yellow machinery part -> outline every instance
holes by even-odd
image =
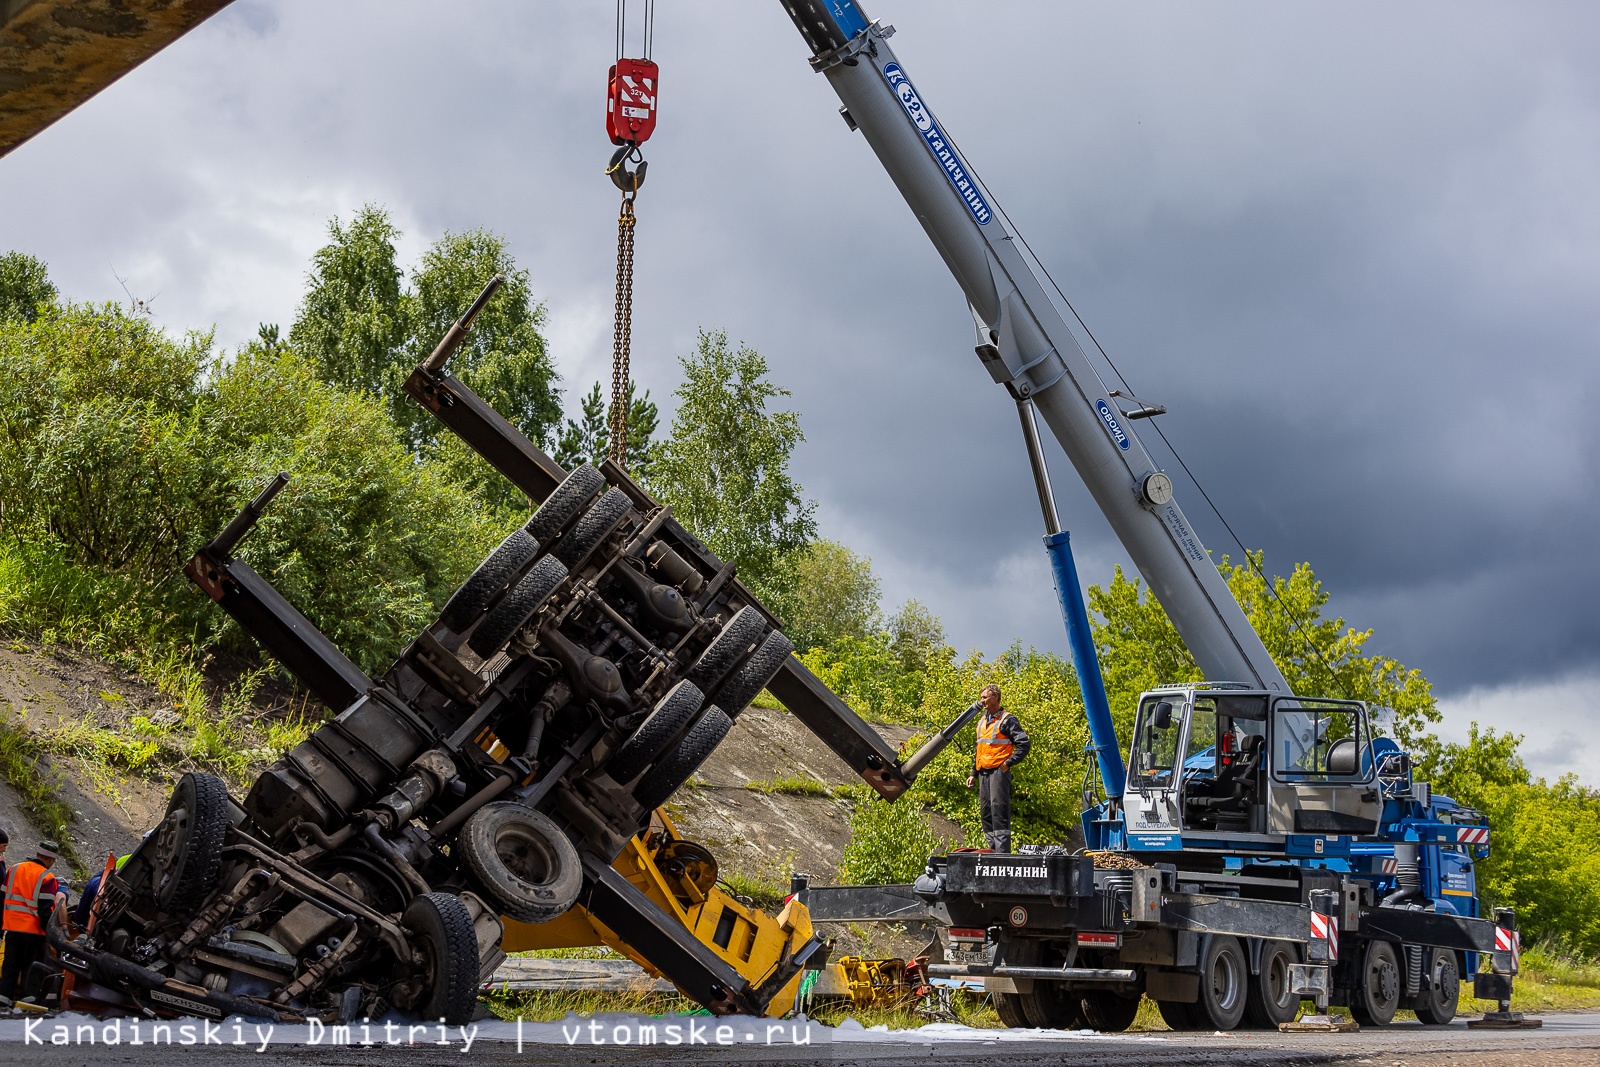
[[[704,850],[684,840],[664,810],[657,810],[646,830],[632,839],[611,866],[671,916],[672,915],[755,986],[788,954],[796,952],[814,933],[807,908],[797,900],[790,900],[776,917],[742,903],[716,885],[714,860]],[[507,952],[605,945],[642,966],[650,974],[660,973],[619,936],[580,907],[574,907],[557,919],[541,924],[525,924],[506,918],[502,948]],[[792,1009],[802,977],[798,974],[769,1002],[768,1015],[780,1016]],[[689,854],[705,857],[702,863],[669,862],[673,857]]]

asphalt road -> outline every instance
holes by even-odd
[[[1445,1028],[1407,1024],[1338,1035],[1285,1035],[1276,1033],[1087,1035],[1045,1031],[981,1031],[939,1026],[893,1033],[828,1028],[768,1020],[658,1019],[620,1016],[523,1026],[520,1039],[515,1023],[493,1022],[440,1034],[438,1027],[357,1027],[348,1035],[279,1026],[269,1037],[250,1023],[225,1022],[208,1033],[200,1022],[172,1023],[170,1031],[157,1032],[150,1021],[116,1024],[76,1017],[0,1020],[0,1063],[38,1065],[216,1063],[363,1065],[471,1064],[768,1064],[798,1067],[815,1064],[992,1066],[998,1058],[1008,1067],[1244,1064],[1264,1067],[1333,1064],[1385,1067],[1562,1067],[1600,1064],[1600,1014],[1549,1015],[1540,1031],[1470,1031],[1461,1021]],[[655,1044],[641,1045],[640,1027],[655,1027]]]

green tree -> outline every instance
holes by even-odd
[[[398,362],[408,331],[408,309],[404,306],[401,269],[397,266],[395,244],[401,235],[382,208],[370,204],[362,207],[346,228],[336,216],[329,223],[329,242],[315,253],[305,296],[289,337],[292,345],[314,361],[323,380],[398,402],[392,393],[402,379]]]
[[[795,448],[803,439],[796,412],[770,410],[771,401],[791,395],[768,380],[768,364],[758,352],[743,345],[733,351],[723,331],[701,331],[696,352],[679,358],[685,379],[675,392],[679,402],[669,439],[663,444],[649,478],[649,486],[683,523],[724,560],[735,564],[740,578],[781,617],[790,609],[797,553],[815,538],[814,502],[807,501],[787,468]]]
[[[596,382],[580,403],[579,418],[567,420],[556,445],[555,458],[568,470],[586,461],[597,465],[609,455],[610,405],[602,395],[602,383]],[[627,468],[636,479],[645,481],[649,479],[658,444],[654,439],[659,423],[659,412],[647,388],[641,396],[636,395],[636,383],[630,379],[628,389],[629,402]]]
[[[517,268],[501,237],[484,230],[445,234],[425,252],[405,285],[394,247],[401,234],[381,207],[366,205],[346,227],[336,218],[329,223],[329,243],[315,254],[306,294],[288,339],[295,348],[313,360],[324,380],[382,398],[409,449],[421,455],[433,454],[450,435],[403,391],[404,381],[496,272],[508,279],[478,316],[468,337],[451,361],[450,371],[538,444],[549,445],[561,419],[556,373],[541,332],[546,310],[532,298],[527,271]],[[518,499],[508,482],[480,474],[481,487],[494,502],[504,506]],[[460,466],[463,457],[453,448],[446,454],[453,468]]]
[[[857,802],[850,818],[851,838],[840,857],[839,878],[845,884],[902,884],[910,882],[923,873],[929,857],[940,849],[940,844],[921,805],[913,798],[905,797],[891,804],[872,793]]]
[[[941,618],[918,601],[913,599],[905,602],[889,619],[887,629],[891,651],[898,660],[902,671],[919,674],[925,672],[936,662],[949,662],[956,652],[949,646]]]
[[[0,322],[11,321],[33,322],[38,316],[41,306],[54,305],[58,295],[56,287],[49,281],[46,263],[21,251],[12,251],[0,256]]]
[[[1245,565],[1233,565],[1226,556],[1218,568],[1294,693],[1364,700],[1393,710],[1392,733],[1403,746],[1411,747],[1439,717],[1429,681],[1418,671],[1406,667],[1393,658],[1364,651],[1374,631],[1349,628],[1343,618],[1324,618],[1322,612],[1330,597],[1307,563],[1298,564],[1287,578],[1265,579],[1261,553],[1251,553]],[[1118,567],[1109,587],[1090,586],[1088,600],[1095,617],[1091,623],[1119,737],[1128,738],[1138,693],[1161,684],[1202,680],[1201,673],[1158,601]]]
[[[865,639],[876,630],[879,619],[880,582],[872,572],[870,559],[858,555],[837,540],[817,539],[800,551],[795,568],[796,581],[791,608],[786,619],[786,632],[801,651],[820,645],[833,645],[842,638]]]

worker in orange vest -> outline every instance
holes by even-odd
[[[17,996],[19,984],[31,966],[43,953],[46,943],[45,928],[54,907],[65,908],[66,898],[57,879],[48,871],[58,858],[59,846],[53,841],[41,841],[37,847],[35,859],[15,864],[6,878],[3,908],[4,958],[0,965],[0,997],[8,1004]]]
[[[984,686],[979,697],[984,711],[978,720],[974,774],[966,780],[969,788],[978,782],[982,828],[989,849],[998,852],[1010,852],[1010,834],[1011,768],[1025,758],[1032,743],[1015,716],[1001,706],[1001,689],[993,683]]]

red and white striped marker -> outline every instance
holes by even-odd
[[[1456,831],[1456,843],[1479,845],[1487,845],[1489,841],[1489,827],[1457,826]]]
[[[1386,874],[1393,874],[1397,873],[1398,865],[1397,859],[1390,857],[1381,859],[1381,873]]]
[[[1328,953],[1328,960],[1335,963],[1338,959],[1339,949],[1338,947],[1339,935],[1338,921],[1336,917],[1324,915],[1316,912],[1311,912],[1311,934],[1314,939],[1327,941]]]
[[[1495,929],[1495,952],[1508,952],[1511,956],[1513,973],[1520,969],[1520,951],[1521,941],[1519,932],[1498,925]]]

